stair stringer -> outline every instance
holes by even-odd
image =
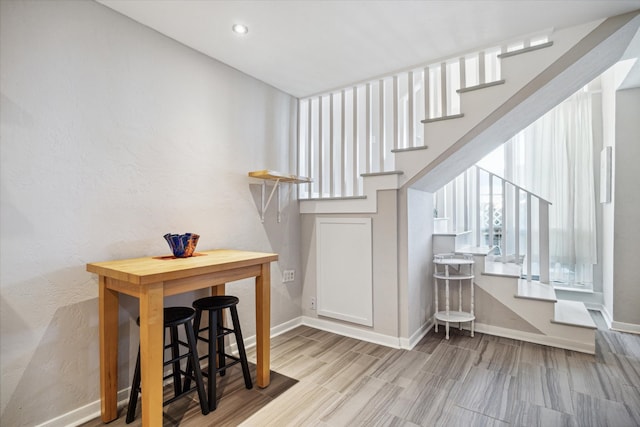
[[[300,199],[300,213],[371,213],[376,211],[377,201],[377,190],[382,190],[401,187],[416,173],[438,157],[447,147],[446,141],[450,144],[454,142],[486,116],[487,106],[487,90],[497,95],[491,97],[495,108],[511,96],[525,84],[565,52],[582,37],[594,28],[597,23],[591,23],[558,32],[557,36],[558,40],[551,47],[531,52],[507,60],[511,62],[524,62],[524,72],[509,80],[504,84],[461,94],[465,111],[465,99],[478,98],[485,99],[485,106],[466,112],[464,118],[430,123],[425,129],[436,129],[437,133],[429,136],[431,142],[428,149],[422,149],[397,151],[393,153],[397,169],[403,172],[402,176],[386,175],[363,177],[363,195],[354,197],[337,198]],[[531,55],[535,57],[531,60],[526,59]],[[409,173],[405,172],[404,166],[408,168]]]
[[[312,199],[300,199],[300,213],[305,214],[354,213],[373,213],[377,212],[377,192],[383,190],[398,189],[400,173],[390,173],[386,174],[369,175],[363,177],[363,195],[356,197]]]
[[[402,184],[408,181],[428,164],[436,159],[452,145],[475,127],[493,111],[502,105],[533,79],[569,50],[590,32],[597,27],[598,22],[593,22],[555,32],[552,36],[554,45],[546,48],[507,58],[501,60],[502,75],[506,83],[469,92],[461,93],[461,112],[465,115],[460,118],[429,123],[424,125],[424,140],[429,147],[426,151],[415,153],[396,152],[396,166],[406,172]],[[512,63],[518,65],[513,72],[509,69]]]
[[[425,136],[429,149],[403,150],[394,153],[396,169],[402,171],[403,175],[364,176],[363,196],[340,198],[328,198],[300,200],[301,213],[371,213],[376,211],[378,190],[412,187],[425,191],[434,192],[496,147],[532,122],[619,59],[638,26],[640,12],[632,12],[627,14],[558,31],[553,34],[553,46],[502,59],[503,73],[507,83],[461,94],[461,99],[464,117],[458,119],[438,121],[425,125]],[[576,74],[585,68],[590,75],[577,79],[565,70],[571,67]],[[579,61],[586,56],[601,62],[596,65]],[[561,75],[561,84],[550,85],[551,80]],[[623,37],[609,37],[624,27]],[[593,52],[595,46],[599,47],[598,52]]]
[[[509,333],[509,329],[500,326],[484,325],[485,332],[503,335],[524,340],[592,354],[595,352],[595,330],[566,324],[553,323],[555,302],[520,298],[516,298],[518,279],[510,277],[481,274],[483,257],[475,256],[476,262],[474,269],[475,276],[474,281],[475,285],[480,288],[515,313],[534,328],[540,331],[540,335],[514,330]],[[477,307],[476,312],[480,314],[482,310],[490,310],[490,307]],[[479,326],[477,330],[482,331],[483,328]]]
[[[503,75],[507,83],[461,94],[461,106],[464,117],[458,119],[435,122],[425,125],[425,141],[430,148],[421,152],[396,153],[396,167],[405,173],[401,180],[401,185],[434,192],[480,159],[486,154],[537,119],[619,60],[640,25],[640,12],[636,11],[598,22],[558,31],[553,35],[554,44],[550,47],[503,59]]]

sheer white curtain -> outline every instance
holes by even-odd
[[[594,171],[593,152],[591,97],[585,91],[580,91],[555,108],[506,143],[511,146],[505,150],[513,159],[505,158],[505,162],[513,162],[512,176],[508,178],[553,203],[550,209],[550,232],[551,280],[570,283],[592,284],[592,265],[597,263]]]

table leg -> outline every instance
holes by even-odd
[[[211,296],[224,296],[226,291],[225,289],[226,285],[225,283],[219,285],[211,287]],[[218,367],[223,366],[221,362],[223,357],[224,357],[222,352],[218,350],[217,354],[216,365],[217,363],[216,367]],[[223,324],[226,328],[227,324],[227,323],[225,319],[225,316],[223,314],[222,319]],[[209,333],[211,334],[211,329]]]
[[[222,285],[212,286],[211,289],[211,296],[220,296],[225,295],[225,284],[220,284]]]
[[[142,426],[161,426],[163,422],[163,358],[164,354],[163,293],[163,282],[150,284],[144,287],[140,296],[140,339],[141,361],[142,407]]]
[[[99,325],[100,347],[100,384],[101,406],[101,420],[106,423],[113,421],[117,418],[118,364],[118,331],[119,323],[118,319],[119,301],[119,296],[118,292],[107,288],[107,278],[103,276],[99,276]]]
[[[262,388],[267,387],[270,382],[270,263],[265,263],[261,265],[261,272],[260,276],[256,277],[256,329],[257,377],[257,385]]]

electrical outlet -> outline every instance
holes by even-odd
[[[316,298],[314,297],[312,297],[310,301],[311,308],[312,310],[316,310]]]
[[[283,277],[282,279],[283,283],[292,282],[295,280],[295,270],[284,270],[283,273]]]

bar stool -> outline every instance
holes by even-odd
[[[195,311],[188,307],[166,307],[164,311],[164,327],[169,329],[170,335],[170,344],[164,345],[164,349],[171,349],[171,359],[163,363],[164,366],[172,365],[172,372],[162,379],[173,378],[174,397],[163,402],[163,406],[171,403],[193,391],[197,390],[203,416],[209,413],[204,386],[203,376],[198,363],[197,342],[191,322],[195,315]],[[140,383],[141,379],[140,352],[139,348],[130,395],[126,419],[127,424],[132,422],[135,417],[138,395],[141,391]],[[179,341],[178,330],[179,325],[183,326],[186,334],[187,342]],[[187,379],[192,379],[196,382],[193,388],[187,386],[183,387],[181,375],[185,377],[185,384]],[[183,372],[180,368],[180,361],[187,357],[187,366],[196,366]],[[180,346],[186,347],[188,351],[184,354],[180,355]],[[139,317],[136,324],[141,325]]]
[[[246,388],[251,390],[252,384],[237,311],[238,298],[234,296],[212,296],[199,299],[193,302],[192,306],[196,309],[194,324],[197,339],[208,343],[208,354],[200,357],[200,360],[208,359],[208,373],[201,373],[208,378],[208,391],[209,411],[216,410],[216,373],[223,377],[226,373],[226,369],[238,363],[241,363]],[[224,337],[232,333],[235,335],[239,357],[229,354],[225,352]],[[229,308],[234,329],[226,328],[223,323],[223,310]],[[209,326],[202,328],[200,326],[203,311],[208,311]],[[201,332],[209,331],[207,336],[202,336]],[[185,386],[189,385],[189,376],[185,381]],[[227,364],[226,359],[232,359],[231,363]],[[211,325],[216,325],[212,332]],[[216,357],[219,362],[216,366]]]

